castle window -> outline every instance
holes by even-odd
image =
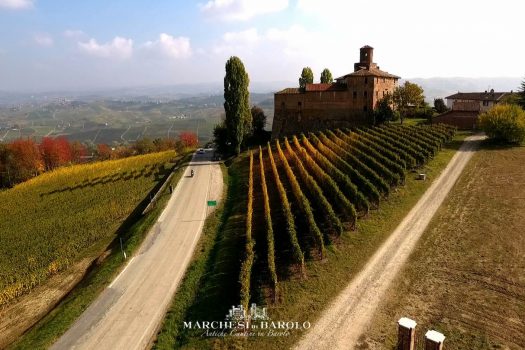
[[[302,102],[298,102],[298,107],[301,108],[302,108]]]
[[[281,109],[285,109],[285,102],[282,102],[281,105]]]
[[[357,97],[357,92],[355,91],[353,91],[353,98],[356,99]]]
[[[379,98],[379,91],[376,91],[376,98]]]
[[[368,83],[368,77],[365,77],[364,81],[365,85]]]

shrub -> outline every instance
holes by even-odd
[[[497,105],[480,115],[479,120],[479,124],[482,130],[492,139],[500,142],[517,143],[522,143],[525,139],[525,111],[516,105]]]

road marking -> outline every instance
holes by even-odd
[[[109,288],[113,288],[112,287],[119,279],[126,270],[132,263],[135,258],[136,257],[132,257],[129,262],[125,267],[113,281],[109,286]]]

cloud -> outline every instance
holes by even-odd
[[[212,51],[216,54],[241,52],[245,54],[249,53],[253,48],[255,48],[260,41],[264,39],[258,32],[256,28],[251,28],[243,31],[233,32],[227,32],[222,35],[221,41],[213,46]]]
[[[5,8],[19,10],[24,9],[28,9],[32,8],[34,4],[34,0],[0,0],[0,8]]]
[[[92,38],[86,42],[78,42],[78,46],[80,50],[88,54],[98,57],[106,58],[127,59],[131,57],[133,52],[133,39],[127,39],[122,37],[116,36],[113,40],[107,43],[103,44],[99,44],[96,40]]]
[[[35,35],[34,34],[33,40],[34,38],[35,43],[39,45],[39,46],[48,47],[53,46],[54,42],[53,38],[48,34],[46,33],[40,33]]]
[[[171,58],[177,59],[190,57],[192,55],[192,51],[190,43],[190,39],[186,37],[175,37],[171,35],[165,33],[161,33],[158,39],[154,41],[149,41],[143,44],[142,47],[145,50],[150,53],[155,52],[159,53],[164,56]]]
[[[63,36],[70,39],[80,39],[86,36],[86,35],[82,30],[78,30],[68,29],[63,32]]]
[[[210,0],[205,4],[200,6],[203,13],[210,16],[210,17],[228,21],[246,21],[258,15],[259,15],[283,11],[288,7],[288,0],[267,0],[263,1],[259,0]]]

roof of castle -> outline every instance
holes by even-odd
[[[276,93],[277,94],[298,94],[304,92],[320,92],[341,91],[345,91],[346,87],[340,84],[336,83],[315,83],[313,84],[307,84],[303,92],[300,88],[286,88]]]
[[[387,78],[400,79],[400,77],[381,70],[377,68],[372,67],[371,66],[369,70],[364,68],[354,72],[345,75],[340,77],[336,78],[336,80],[342,80],[350,76],[369,76],[382,77]]]

